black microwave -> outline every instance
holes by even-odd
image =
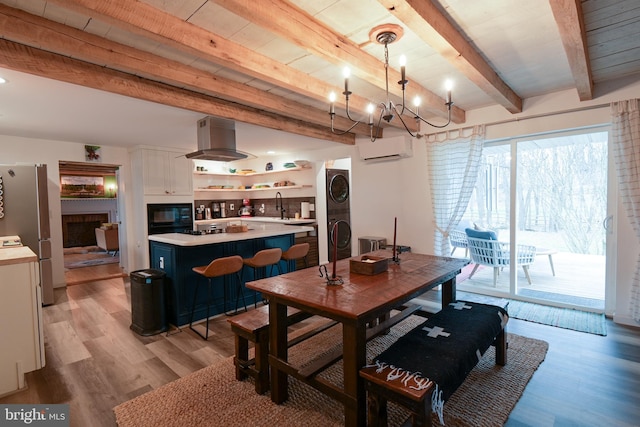
[[[148,234],[179,233],[193,230],[193,208],[191,203],[175,203],[171,204],[147,204]]]

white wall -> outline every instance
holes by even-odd
[[[84,144],[68,142],[25,138],[4,135],[0,135],[0,163],[7,164],[16,163],[47,164],[52,249],[53,275],[54,287],[65,287],[62,233],[59,168],[59,160],[67,161],[84,162]],[[103,146],[101,151],[102,157],[102,163],[119,165],[123,166],[123,173],[126,177],[130,176],[128,155],[126,150],[121,148]],[[126,267],[126,260],[121,260],[122,265]]]
[[[398,219],[397,236],[397,244],[411,246],[413,252],[433,254],[433,232],[428,176],[426,165],[426,147],[419,141],[413,141],[413,156],[397,160],[371,163],[360,160],[356,154],[351,165],[353,171],[352,184],[353,189],[352,202],[352,227],[355,244],[360,236],[374,236],[385,237],[390,245],[393,241],[394,227],[394,217]],[[377,144],[384,144],[384,138],[375,142]]]

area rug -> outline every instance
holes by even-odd
[[[519,301],[511,300],[508,307],[508,312],[511,317],[519,319],[572,330],[606,336],[607,334],[605,314],[600,313],[596,313],[566,308],[553,307],[537,304]]]
[[[604,314],[565,308],[554,307],[545,305],[489,296],[461,291],[457,291],[457,297],[458,299],[481,303],[503,306],[508,302],[508,312],[510,317],[522,320],[588,333],[605,336],[607,335],[606,323],[606,319]]]
[[[119,427],[176,426],[194,425],[203,426],[312,426],[323,427],[344,425],[343,407],[337,402],[303,383],[291,378],[289,382],[289,398],[282,406],[272,403],[268,394],[260,395],[255,393],[253,380],[235,381],[232,358],[228,358],[117,406],[113,409]],[[461,426],[503,426],[531,377],[545,357],[548,347],[547,342],[509,334],[508,363],[502,367],[495,365],[495,354],[492,347],[444,407],[445,425],[450,427]],[[393,329],[390,334],[376,338],[368,343],[367,348],[369,359],[380,352],[401,335],[425,319],[412,320],[413,316]],[[290,358],[299,359],[327,348],[326,345],[341,336],[340,331],[330,330],[322,334],[317,341],[301,348],[316,338],[290,349]],[[408,416],[408,412],[395,404],[389,404],[389,426],[401,425]],[[322,374],[336,384],[341,384],[342,369],[339,361]],[[434,417],[434,425],[440,424]]]
[[[92,259],[83,260],[69,263],[65,263],[64,267],[68,269],[72,269],[100,265],[110,264],[119,262],[119,256],[104,255],[104,257]]]
[[[572,304],[595,309],[604,309],[604,300],[602,299],[589,298],[585,297],[580,297],[552,292],[548,292],[529,289],[521,289],[518,290],[518,294],[522,296],[530,297],[555,302]]]

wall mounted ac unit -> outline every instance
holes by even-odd
[[[403,136],[397,137],[377,139],[375,142],[359,142],[357,145],[361,160],[369,162],[393,160],[410,157],[412,156],[412,143],[411,139]]]

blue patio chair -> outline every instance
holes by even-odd
[[[465,231],[467,237],[468,247],[472,263],[476,264],[468,278],[471,279],[480,265],[492,267],[494,271],[493,282],[495,288],[497,284],[497,278],[502,268],[510,266],[510,243],[498,241],[496,233],[492,231],[483,231],[467,228]],[[525,275],[529,284],[533,284],[532,283],[528,267],[535,261],[536,249],[534,246],[526,245],[517,245],[517,251],[516,258],[517,266],[522,266]]]

